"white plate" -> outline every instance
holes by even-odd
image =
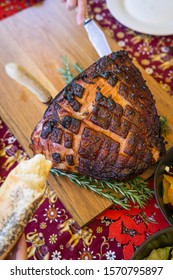
[[[173,0],[107,0],[107,6],[113,16],[121,23],[129,28],[139,32],[148,34],[153,35],[173,35]]]

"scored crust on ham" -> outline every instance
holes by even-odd
[[[94,178],[101,179],[106,179],[127,180],[143,172],[152,165],[158,162],[161,157],[165,152],[165,146],[163,137],[161,135],[160,123],[153,97],[140,72],[133,63],[131,59],[125,51],[119,51],[103,57],[96,62],[71,81],[54,99],[46,111],[43,117],[34,130],[31,136],[31,148],[35,154],[40,153],[44,154],[46,158],[52,161],[53,167],[60,170],[88,175]]]
[[[9,174],[4,182],[0,188],[0,259],[5,259],[16,243],[19,239],[25,228],[38,206],[45,192],[46,188],[46,182],[52,163],[51,161],[45,159],[45,155],[35,155],[32,159],[26,160],[21,161]]]

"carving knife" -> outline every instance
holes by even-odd
[[[94,20],[90,18],[86,18],[84,22],[84,26],[88,34],[88,36],[92,44],[100,57],[110,54],[112,52],[106,38],[104,33],[95,22]]]

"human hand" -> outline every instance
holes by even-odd
[[[72,10],[76,8],[77,8],[77,12],[76,21],[78,25],[82,25],[84,22],[85,16],[87,5],[87,0],[62,0],[60,1],[66,3],[66,7],[68,10]]]
[[[16,245],[13,249],[9,254],[7,258],[5,259],[10,260],[27,260],[27,246],[25,238],[25,235],[24,232]]]

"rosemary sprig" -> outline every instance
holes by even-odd
[[[161,128],[161,132],[163,136],[166,136],[170,133],[171,129],[169,125],[166,117],[164,116],[160,116],[160,122]]]
[[[141,178],[137,177],[134,178],[126,182],[118,182],[114,180],[110,181],[101,181],[101,184],[105,184],[103,185],[106,186],[112,189],[113,191],[118,192],[124,197],[126,197],[128,200],[138,204],[141,208],[144,206],[145,206],[146,200],[147,200],[152,197],[153,193],[153,192],[150,188],[146,187],[148,186],[148,183]]]
[[[62,59],[62,60],[64,67],[62,68],[58,68],[57,70],[64,78],[66,83],[70,83],[74,76],[72,73],[71,68],[69,64],[68,59],[66,55],[64,55]]]
[[[61,69],[61,67],[56,70],[62,75],[65,80],[66,83],[70,83],[76,75],[82,72],[84,70],[78,65],[80,64],[76,63],[70,64],[68,61],[68,59],[66,55],[65,54],[62,58],[63,69],[62,67]],[[75,72],[72,71],[76,70],[75,71]]]
[[[79,64],[77,63],[72,64],[74,65],[74,69],[79,73],[81,73],[83,70]]]
[[[68,177],[71,182],[77,185],[86,189],[94,192],[101,196],[106,198],[113,203],[120,205],[123,209],[128,209],[131,207],[130,203],[132,202],[138,204],[141,209],[146,205],[147,200],[152,197],[153,193],[151,189],[147,187],[147,183],[142,179],[138,177],[127,182],[118,182],[114,180],[109,181],[101,180],[97,180],[92,178],[88,176],[72,173],[68,173],[52,168],[51,172],[56,178],[60,176],[64,176]]]

